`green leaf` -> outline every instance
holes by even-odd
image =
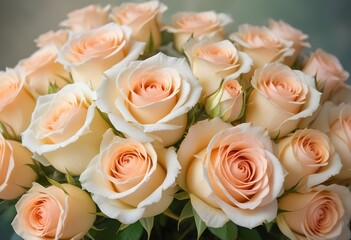
[[[256,229],[250,229],[242,227],[241,228],[240,226],[238,235],[240,240],[242,239],[243,240],[249,239],[252,240],[261,240],[261,238],[259,234]]]
[[[194,209],[193,208],[194,221],[195,219],[195,224],[197,231],[197,239],[199,239],[202,234],[205,230],[206,229],[206,225],[202,220],[199,215],[198,215]]]
[[[52,179],[45,175],[45,173],[43,173],[43,174],[48,182],[52,185],[57,187],[65,192],[65,194],[69,195],[68,193],[63,187],[60,183]]]
[[[223,226],[223,227],[218,228],[214,228],[208,227],[209,231],[217,237],[222,240],[233,240],[237,239],[238,235],[238,229],[237,225],[230,221]]]
[[[148,235],[148,240],[150,239],[151,233],[154,223],[154,217],[147,217],[149,218],[144,218],[140,219],[140,222],[143,227],[146,231]]]
[[[118,232],[117,237],[118,240],[136,240],[141,238],[143,233],[143,228],[139,221],[133,224],[127,226],[129,227],[123,229],[123,230]]]
[[[174,197],[175,199],[180,200],[186,200],[190,198],[189,193],[184,191],[182,191],[180,192],[175,194]]]
[[[178,231],[179,229],[180,223],[185,219],[189,218],[193,216],[193,209],[191,205],[191,202],[189,201],[188,200],[187,204],[186,204],[181,212],[178,223]]]

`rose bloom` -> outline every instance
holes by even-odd
[[[238,81],[233,79],[230,79],[223,82],[218,90],[212,95],[207,98],[205,104],[205,109],[207,113],[210,117],[220,117],[223,121],[228,122],[232,122],[236,120],[242,116],[245,95],[241,85],[240,85]]]
[[[217,118],[212,120],[203,120],[190,127],[189,131],[179,148],[177,154],[181,167],[181,171],[177,179],[179,186],[189,193],[192,206],[208,227],[222,227],[229,219],[240,226],[251,228],[261,225],[264,221],[271,222],[277,215],[277,197],[281,193],[284,179],[284,171],[278,160],[273,154],[273,145],[267,133],[261,128],[252,126],[246,123],[233,127]]]
[[[19,135],[22,132],[29,126],[32,112],[35,106],[35,100],[33,96],[29,93],[28,89],[25,84],[25,73],[24,69],[20,67],[13,68],[7,68],[6,71],[0,71],[0,121],[5,125],[8,132]]]
[[[52,30],[42,34],[36,39],[35,40],[36,45],[40,48],[50,45],[54,45],[58,48],[60,48],[68,39],[69,31],[61,29],[59,30],[54,32]]]
[[[178,189],[175,183],[175,179],[180,168],[174,148],[156,148],[150,143],[143,143],[133,139],[125,139],[114,135],[112,130],[108,130],[104,135],[100,150],[100,154],[94,157],[87,168],[80,177],[80,181],[83,187],[93,194],[93,198],[103,213],[109,217],[114,218],[125,224],[130,224],[135,222],[142,218],[151,217],[159,214],[166,210],[173,200],[173,195]]]
[[[32,188],[25,194],[21,198],[16,205],[17,214],[12,223],[14,231],[21,237],[25,239],[44,239],[48,240],[65,239],[82,239],[92,226],[96,217],[96,207],[89,194],[77,187],[69,184],[62,184],[62,189],[55,186],[51,186],[46,188],[34,182]]]
[[[340,88],[331,94],[330,98],[329,100],[335,104],[338,105],[342,103],[346,103],[351,104],[351,85],[345,84],[343,84]]]
[[[166,26],[165,29],[169,32],[173,33],[174,46],[179,52],[183,52],[183,45],[190,37],[197,38],[203,35],[208,34],[215,33],[219,35],[219,36],[223,36],[224,34],[223,30],[225,25],[229,24],[233,21],[229,15],[222,13],[216,13],[213,11],[206,11],[204,12],[181,12],[177,13],[172,16],[172,23],[170,26]]]
[[[302,50],[305,48],[307,48],[311,47],[309,43],[304,40],[308,40],[308,36],[299,30],[293,27],[287,23],[281,20],[277,21],[270,19],[269,22],[269,29],[270,29],[276,34],[282,38],[286,40],[294,42],[293,43],[293,49],[295,50],[293,55],[289,56],[284,59],[283,63],[291,67],[296,61],[300,55]]]
[[[96,109],[93,101],[96,99],[95,93],[84,83],[76,83],[67,85],[57,93],[38,97],[38,101],[33,113],[31,123],[27,130],[22,133],[22,144],[34,153],[34,158],[46,166],[51,165],[59,171],[64,173],[68,172],[74,175],[78,175],[83,172],[91,159],[98,153],[102,135],[107,130],[108,126]]]
[[[239,31],[234,33],[230,34],[229,38],[233,40],[239,50],[245,52],[253,59],[253,63],[254,69],[264,65],[268,63],[277,62],[282,62],[285,58],[293,55],[294,51],[293,45],[293,41],[286,40],[278,35],[276,35],[273,31],[266,27],[255,26],[247,24],[239,25]]]
[[[80,9],[77,9],[69,13],[68,14],[68,18],[60,23],[60,26],[69,28],[70,30],[74,32],[87,31],[97,28],[108,23],[109,21],[108,17],[108,13],[110,9],[110,6],[108,5],[103,8],[101,6],[95,5],[89,5]]]
[[[111,16],[112,20],[121,25],[126,25],[131,28],[132,32],[132,38],[138,41],[144,42],[152,45],[153,49],[158,48],[161,44],[161,40],[160,19],[163,13],[167,10],[167,6],[161,3],[157,0],[151,0],[153,1],[138,3],[123,3],[118,7],[113,8],[111,12]]]
[[[15,141],[11,140],[6,140],[0,133],[0,195],[0,199],[14,199],[20,196],[25,193],[26,189],[32,186],[32,182],[36,181],[37,175],[34,171],[29,165],[33,163],[31,156],[32,154],[29,150],[23,147],[20,142]]]
[[[293,187],[298,191],[305,190],[322,183],[329,179],[332,176],[338,174],[342,166],[338,155],[331,144],[327,135],[317,130],[311,129],[302,129],[304,130],[299,130],[286,137],[281,139],[277,144],[277,156],[284,168],[289,173],[285,176],[284,187],[287,190]]]
[[[162,143],[163,146],[169,146],[176,143],[182,136],[187,125],[187,112],[198,102],[201,92],[201,88],[185,59],[169,57],[161,53],[159,53],[143,61],[133,61],[126,67],[122,66],[112,69],[117,73],[117,77],[111,77],[107,76],[97,93],[98,97],[97,101],[97,105],[101,111],[108,113],[109,118],[116,129],[128,136],[144,142],[148,142],[156,140]]]
[[[246,73],[250,71],[252,63],[252,59],[246,54],[237,50],[232,42],[225,40],[220,41],[216,35],[207,35],[197,38],[193,38],[184,44],[184,51],[191,65],[194,75],[198,78],[203,89],[203,96],[204,98],[214,93],[220,86],[222,79],[227,78],[234,79],[238,77],[243,73]]]
[[[348,188],[333,184],[334,185],[326,186],[320,185],[313,188],[308,191],[301,193],[294,192],[289,193],[279,200],[279,209],[283,210],[277,217],[277,224],[282,233],[290,239],[295,240],[305,240],[309,239],[322,240],[332,240],[330,239],[348,240],[351,236],[349,226],[351,215],[351,194]]]
[[[283,137],[295,129],[296,129],[301,119],[311,116],[315,112],[319,105],[320,97],[320,93],[315,88],[314,79],[300,71],[292,69],[285,65],[278,63],[271,63],[259,68],[255,71],[251,81],[254,90],[249,95],[246,113],[246,122],[251,122],[255,125],[265,127],[273,138],[279,137]]]
[[[90,31],[71,34],[69,41],[61,48],[58,61],[64,65],[66,69],[70,71],[75,82],[84,82],[90,85],[95,89],[99,87],[102,76],[105,71],[118,63],[122,64],[122,62],[128,63],[129,61],[137,59],[144,49],[145,43],[137,42],[130,39],[131,33],[130,29],[127,27],[122,26],[122,27],[115,23],[111,23]]]
[[[326,52],[321,49],[317,49],[308,59],[303,68],[302,71],[307,74],[314,77],[316,80],[318,89],[319,89],[323,92],[322,97],[323,102],[329,99],[332,94],[339,88],[344,85],[349,76],[348,72],[344,70],[341,64],[337,58],[333,55]]]
[[[25,69],[26,73],[26,82],[33,96],[38,97],[39,95],[43,95],[48,94],[50,84],[56,85],[58,88],[62,88],[63,86],[67,84],[70,78],[70,74],[66,71],[64,69],[63,65],[57,62],[56,62],[58,51],[56,47],[52,45],[41,48],[34,53],[28,58],[20,61],[19,64],[21,66]]]
[[[321,108],[311,126],[311,128],[317,129],[327,134],[335,148],[336,151],[339,155],[343,166],[339,174],[334,177],[347,181],[351,181],[351,158],[350,160],[351,152],[351,104],[347,104],[343,103],[336,105],[330,102],[326,102]]]

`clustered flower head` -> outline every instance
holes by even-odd
[[[131,233],[136,238],[159,236],[179,237],[182,230],[190,238],[203,235],[209,238],[232,239],[253,232],[266,236],[281,234],[291,239],[350,239],[351,193],[348,188],[351,181],[351,87],[346,82],[349,76],[336,57],[321,48],[306,56],[303,50],[310,47],[307,34],[283,21],[270,19],[267,26],[241,24],[236,32],[227,32],[225,27],[234,20],[227,14],[212,11],[175,13],[170,23],[161,21],[168,6],[156,0],[139,3],[124,3],[118,6],[104,6],[92,5],[70,12],[57,31],[48,31],[35,40],[38,50],[28,57],[20,60],[16,66],[0,72],[0,198],[16,205],[16,215],[11,223],[14,230],[23,239],[81,239],[85,236],[94,239],[113,238]],[[189,231],[184,229],[184,225],[190,225]]]

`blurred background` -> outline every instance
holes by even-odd
[[[307,1],[301,0],[290,1],[285,0],[171,0],[161,0],[169,7],[162,20],[169,24],[172,14],[179,11],[196,11],[213,10],[230,14],[236,21],[226,28],[228,32],[237,31],[239,25],[245,23],[256,25],[267,25],[269,17],[275,20],[281,19],[309,35],[309,41],[313,47],[304,53],[310,53],[318,47],[337,56],[346,70],[351,71],[351,1],[347,0],[330,1],[326,0],[311,0]],[[20,59],[27,57],[37,49],[33,41],[41,34],[50,30],[57,30],[60,22],[66,18],[68,12],[92,3],[103,5],[109,4],[115,6],[126,0],[29,0],[1,0],[0,7],[0,71],[8,67],[14,67]]]

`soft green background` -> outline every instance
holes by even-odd
[[[351,49],[350,45],[351,31],[351,0],[346,0],[242,0],[162,0],[169,8],[164,17],[164,22],[169,22],[172,14],[179,11],[192,11],[215,10],[219,12],[224,12],[229,14],[234,18],[235,22],[226,29],[231,32],[236,31],[239,24],[248,23],[256,25],[266,25],[269,18],[277,19],[282,19],[310,36],[309,41],[312,45],[310,51],[317,48],[321,48],[337,56],[343,64],[344,68],[351,72]],[[36,49],[33,41],[38,35],[52,29],[57,31],[58,27],[58,23],[65,19],[68,11],[83,7],[91,3],[118,5],[123,1],[117,0],[0,0],[0,70],[4,70],[6,66],[11,67],[15,66],[20,59],[27,57]]]

